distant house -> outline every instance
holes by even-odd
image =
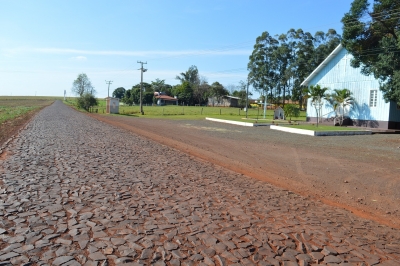
[[[342,45],[340,45],[302,82],[302,86],[318,85],[329,88],[328,93],[333,93],[333,89],[349,89],[356,102],[345,113],[345,114],[350,125],[374,128],[389,129],[400,129],[400,106],[392,101],[386,103],[382,93],[379,89],[379,81],[372,76],[374,75],[367,76],[362,74],[359,68],[353,68],[350,64],[352,57]],[[321,109],[322,123],[333,123],[335,113],[332,106],[328,101],[324,101]],[[317,121],[316,109],[312,106],[311,99],[308,99],[307,106],[307,121],[313,122]]]
[[[155,91],[154,96],[157,100],[157,105],[161,106],[166,105],[178,105],[178,99],[167,95],[163,92],[156,92]]]
[[[239,107],[239,102],[240,98],[238,97],[236,97],[227,95],[225,96],[220,97],[220,99],[217,99],[217,97],[209,97],[208,100],[208,106],[212,106],[231,107]]]

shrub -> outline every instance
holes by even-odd
[[[296,106],[298,105],[290,104],[286,104],[284,107],[284,112],[286,117],[289,117],[290,122],[291,120],[292,116],[297,117],[300,115],[300,109]]]
[[[85,109],[83,110],[89,111],[89,108],[92,106],[96,106],[98,103],[96,98],[90,93],[85,93],[77,99],[77,107],[80,108]]]

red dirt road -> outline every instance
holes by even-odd
[[[347,209],[364,218],[368,218],[393,227],[400,228],[400,135],[385,135],[334,137],[311,137],[279,132],[271,130],[267,127],[258,127],[250,128],[206,121],[184,121],[160,120],[132,117],[97,115],[90,115],[99,120],[127,130],[202,159],[257,179],[262,180],[305,196],[309,196],[325,203]]]

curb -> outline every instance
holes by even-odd
[[[264,123],[257,123],[243,122],[228,120],[212,118],[207,117],[204,119],[211,121],[224,123],[237,125],[244,126],[252,127],[263,126],[270,126],[270,124]]]
[[[292,128],[280,126],[271,125],[269,129],[277,130],[285,132],[299,134],[313,136],[340,136],[361,135],[371,135],[373,131],[369,130],[358,130],[350,131],[352,130],[346,131],[317,131],[301,129]]]

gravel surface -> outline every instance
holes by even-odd
[[[195,158],[176,150],[90,118],[65,106],[59,101],[39,113],[19,136],[9,143],[0,163],[1,176],[0,199],[0,265],[232,265],[312,265],[317,263],[327,265],[400,265],[400,231],[358,217],[348,211],[332,207],[260,181]]]
[[[180,150],[186,153],[243,174],[292,191],[304,196],[311,196],[333,206],[338,206],[352,211],[362,217],[374,220],[400,229],[400,135],[378,134],[367,136],[352,136],[314,137],[288,133],[272,130],[267,127],[244,127],[202,120],[190,121],[179,121],[150,119],[122,116],[116,116],[92,115],[97,119],[128,130]]]

